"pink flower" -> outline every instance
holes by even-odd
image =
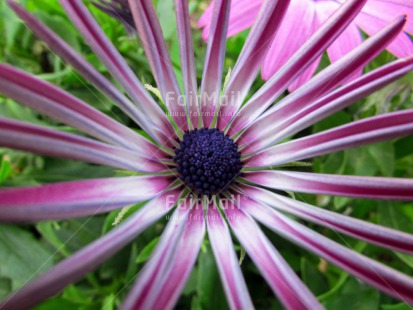
[[[168,214],[172,214],[150,258],[137,277],[120,309],[173,309],[195,265],[203,240],[208,237],[230,309],[250,309],[254,308],[235,250],[231,232],[241,244],[274,293],[287,310],[323,309],[323,305],[305,285],[261,229],[257,221],[288,240],[308,250],[370,285],[405,302],[413,304],[413,278],[341,245],[286,215],[290,215],[387,249],[413,254],[413,235],[366,222],[289,198],[282,191],[372,199],[413,201],[413,179],[326,174],[286,170],[285,165],[295,165],[297,161],[386,140],[413,134],[413,109],[374,116],[286,142],[285,139],[367,96],[413,70],[413,57],[393,61],[364,75],[341,87],[336,87],[354,75],[402,31],[406,18],[402,15],[340,60],[324,69],[300,89],[272,104],[294,79],[304,72],[346,28],[367,0],[350,0],[340,7],[288,61],[282,69],[247,99],[250,89],[276,31],[283,28],[283,18],[290,0],[267,0],[263,4],[258,18],[223,89],[222,84],[230,0],[217,0],[205,58],[199,96],[188,4],[187,0],[175,0],[183,89],[179,86],[152,0],[128,0],[130,11],[168,116],[147,91],[135,73],[101,28],[82,0],[59,0],[65,13],[123,91],[114,85],[63,39],[15,1],[7,0],[8,4],[34,33],[58,55],[119,107],[136,124],[129,128],[58,87],[5,63],[0,63],[0,93],[82,132],[80,135],[6,118],[0,118],[0,146],[38,154],[83,161],[125,170],[135,175],[0,189],[0,223],[22,223],[49,220],[61,220],[104,213],[139,203],[144,204],[119,225],[12,293],[0,303],[1,310],[28,309],[57,294],[70,284],[78,281],[141,234],[147,228]],[[138,125],[151,139],[133,131]]]
[[[261,74],[263,79],[267,80],[277,72],[285,63],[309,38],[332,13],[339,7],[343,0],[292,0],[283,22],[283,28],[275,37],[262,66]],[[370,36],[375,34],[386,24],[403,14],[413,17],[413,0],[369,0],[361,12],[349,26],[327,50],[329,58],[332,63],[338,60],[362,42],[361,30]],[[228,36],[232,36],[252,26],[264,0],[232,0],[231,5],[231,10],[229,19]],[[413,54],[413,43],[407,33],[413,34],[413,20],[408,18],[404,31],[393,42],[388,45],[387,50],[399,58],[405,57]],[[299,77],[288,87],[291,92],[310,79],[318,67],[321,56]],[[198,27],[203,27],[203,39],[208,40],[213,5],[213,1],[198,22]],[[362,69],[350,78],[351,79],[361,75]]]

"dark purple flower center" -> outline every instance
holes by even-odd
[[[205,195],[209,196],[223,192],[231,185],[240,174],[242,164],[240,159],[241,155],[238,151],[238,146],[233,140],[217,129],[200,129],[186,132],[180,142],[180,148],[176,147],[174,160],[178,166],[177,170],[179,174],[180,179],[196,193],[200,195]]]

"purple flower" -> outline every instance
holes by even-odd
[[[42,154],[85,161],[138,172],[135,176],[68,182],[30,187],[2,189],[0,193],[0,219],[4,222],[28,222],[65,219],[101,213],[146,201],[145,205],[116,228],[55,266],[13,294],[1,304],[2,309],[26,309],[59,292],[67,285],[79,280],[169,212],[174,212],[150,259],[141,271],[121,309],[171,309],[177,301],[194,264],[206,231],[213,250],[229,306],[233,309],[249,309],[253,307],[236,255],[230,233],[230,228],[286,309],[321,309],[321,305],[290,267],[260,229],[257,220],[282,236],[320,256],[363,281],[396,298],[413,304],[413,278],[401,273],[338,244],[284,215],[286,213],[385,248],[413,254],[413,236],[309,205],[276,193],[272,190],[390,200],[413,200],[413,179],[332,175],[282,170],[285,164],[362,145],[413,134],[413,110],[407,110],[368,118],[288,142],[281,141],[394,81],[413,69],[413,57],[397,60],[357,78],[344,86],[336,87],[355,74],[400,34],[406,21],[405,16],[398,17],[346,55],[275,105],[274,100],[325,51],[356,17],[366,1],[351,0],[342,5],[250,99],[246,97],[276,32],[283,27],[282,21],[290,1],[265,1],[222,93],[223,64],[230,4],[225,0],[217,0],[215,4],[199,97],[196,75],[187,1],[175,0],[184,93],[182,97],[151,0],[129,0],[130,8],[168,116],[148,93],[80,0],[60,0],[64,10],[87,42],[128,96],[123,94],[51,30],[14,1],[7,1],[24,22],[59,55],[114,102],[152,138],[147,139],[57,87],[6,64],[0,64],[0,92],[21,103],[85,133],[89,138],[9,119],[0,119],[0,146]]]
[[[261,74],[263,79],[267,80],[277,72],[288,60],[310,37],[322,24],[345,0],[292,0],[283,22],[283,27],[274,38],[273,42],[263,63]],[[413,0],[369,0],[360,13],[341,35],[326,50],[332,63],[343,57],[350,51],[362,43],[361,30],[369,35],[373,35],[395,18],[403,14],[413,18]],[[231,5],[231,10],[229,19],[228,36],[232,36],[252,26],[264,0],[232,0]],[[409,36],[403,32],[388,45],[387,50],[399,58],[407,57],[413,53],[413,45]],[[321,57],[315,60],[313,64],[288,87],[291,92],[296,89],[312,77],[319,64]],[[199,20],[198,26],[203,28],[203,37],[206,41],[210,32],[211,18],[213,7],[213,2]],[[404,31],[413,35],[413,20],[408,18]],[[355,79],[363,73],[361,68],[349,79]]]

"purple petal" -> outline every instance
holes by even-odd
[[[186,282],[195,263],[205,235],[205,222],[203,210],[201,207],[195,208],[191,212],[187,221],[186,227],[178,248],[177,253],[178,253],[173,262],[173,265],[169,273],[165,278],[162,288],[157,290],[157,296],[151,308],[154,309],[172,309],[178,300]]]
[[[260,171],[246,174],[245,179],[251,182],[267,187],[279,190],[303,192],[317,194],[322,194],[375,199],[394,200],[413,200],[413,180],[409,179],[399,178],[371,177],[309,173],[286,171]]]
[[[115,167],[118,168],[142,172],[158,172],[166,169],[164,166],[158,162],[153,161],[144,157],[137,153],[129,150],[95,141],[90,139],[40,126],[9,119],[0,118],[0,146],[10,148],[51,156],[78,160]]]
[[[261,188],[242,185],[241,189],[244,194],[253,199],[281,211],[285,212],[303,219],[348,235],[377,245],[386,248],[411,254],[413,254],[413,235],[401,232],[364,221],[356,219],[307,204],[261,189]]]
[[[207,221],[208,235],[218,268],[220,276],[230,309],[252,309],[254,308],[243,276],[234,249],[229,230],[219,211],[215,205],[209,205],[207,212]]]
[[[93,271],[97,266],[109,258],[127,244],[135,239],[141,232],[168,212],[180,195],[180,191],[175,190],[166,193],[148,203],[128,219],[124,221],[121,225],[64,260],[53,267],[45,273],[10,295],[7,299],[0,304],[1,309],[8,310],[27,309],[32,307],[44,300],[60,292],[64,287],[81,279],[89,272]]]
[[[206,55],[204,63],[204,68],[200,94],[202,118],[204,127],[209,127],[214,117],[220,94],[222,82],[223,67],[225,54],[226,42],[226,34],[227,32],[230,0],[215,0],[214,5],[213,16],[211,24],[211,34],[208,42]]]
[[[169,263],[174,260],[178,255],[177,251],[179,243],[182,239],[186,226],[187,220],[189,217],[190,211],[192,200],[189,198],[182,200],[169,220],[169,222],[164,231],[149,260],[141,271],[139,275],[122,306],[122,310],[143,309],[155,309],[150,305],[153,305],[159,296],[159,290],[165,282],[169,280],[166,277],[171,271],[173,264]]]
[[[146,122],[144,120],[149,118],[157,127],[147,128],[152,132],[156,131],[156,137],[161,136],[162,142],[167,143],[172,136],[174,136],[173,130],[167,118],[162,110],[145,89],[141,83],[123,58],[111,42],[105,35],[102,29],[93,18],[84,5],[81,0],[75,0],[69,1],[59,0],[66,13],[71,19],[78,30],[83,36],[95,53],[106,66],[111,73],[131,97],[135,103],[139,104],[139,115],[136,116],[142,124]]]
[[[147,157],[158,157],[159,149],[145,138],[119,123],[73,96],[51,84],[45,82],[31,75],[5,64],[0,64],[0,92],[13,99],[25,105],[84,132],[90,135],[110,143],[134,150]]]
[[[278,1],[266,0],[262,6],[256,22],[252,28],[235,65],[221,99],[218,123],[218,128],[223,129],[233,115],[227,115],[228,106],[236,104],[233,100],[243,102],[248,93],[249,89],[257,74],[261,64],[270,47],[273,38],[277,33],[291,0],[282,0]]]
[[[339,151],[355,147],[409,135],[413,133],[413,110],[405,110],[368,118],[328,130],[299,139],[284,143],[274,146],[252,156],[247,162],[247,167],[268,166],[273,166],[288,162],[296,161]]]
[[[413,303],[413,278],[410,277],[349,249],[321,235],[294,221],[275,210],[266,207],[252,201],[249,202],[245,209],[254,217],[280,235],[288,239],[302,247],[322,257],[347,272],[382,291],[399,299],[405,302]]]
[[[129,4],[141,42],[143,46],[158,87],[171,116],[182,130],[188,130],[188,126],[184,104],[181,99],[181,94],[166,45],[163,37],[162,30],[151,0],[130,0]]]
[[[198,93],[195,62],[192,36],[188,6],[188,2],[185,0],[175,0],[175,10],[178,33],[180,51],[181,67],[186,104],[193,129],[198,127],[199,110]]]
[[[123,111],[143,128],[155,139],[159,141],[163,141],[163,133],[156,128],[160,125],[155,125],[155,124],[145,116],[145,113],[136,106],[102,75],[96,70],[80,55],[69,45],[56,34],[38,20],[31,14],[18,4],[12,0],[7,0],[8,4],[33,32],[41,38],[49,47],[78,71],[89,82],[93,84],[117,104]],[[109,48],[108,44],[104,45]]]
[[[171,181],[167,177],[161,176],[139,176],[137,177],[111,178],[86,180],[67,182],[28,187],[9,188],[0,190],[0,220],[4,222],[19,222],[63,219],[97,214],[106,212],[150,199],[164,191],[171,185]]]
[[[296,310],[301,309],[324,309],[315,297],[302,282],[262,232],[254,220],[247,214],[243,211],[244,206],[240,209],[238,205],[224,210],[226,214],[228,221],[234,233],[248,254],[254,262],[270,286],[273,291],[278,297],[286,309]],[[250,201],[242,203],[248,205]]]
[[[289,85],[294,80],[310,66],[342,32],[354,18],[363,7],[365,0],[350,0],[344,4],[330,17],[328,21],[321,26],[311,37],[286,63],[270,80],[266,82],[262,88],[243,106],[238,113],[235,113],[240,106],[234,106],[231,115],[238,114],[231,126],[229,133],[233,135],[253,121],[271,105],[274,101]]]
[[[248,154],[274,144],[292,135],[326,117],[345,108],[398,79],[413,69],[413,57],[406,59],[401,59],[372,71],[350,83],[313,102],[303,104],[282,115],[282,121],[276,122],[272,114],[267,117],[265,121],[254,123],[250,128],[246,130],[245,135],[241,139],[241,144],[248,143],[243,149],[243,153]],[[276,111],[274,116],[280,111]]]

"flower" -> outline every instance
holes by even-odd
[[[289,8],[284,19],[283,28],[274,39],[262,66],[261,74],[263,79],[267,80],[276,73],[297,50],[345,0],[292,0]],[[402,14],[413,17],[413,1],[390,0],[386,1],[380,0],[369,0],[360,13],[339,37],[327,49],[328,57],[332,63],[340,59],[354,48],[362,43],[361,30],[370,35],[377,33],[383,26]],[[228,29],[228,36],[232,36],[252,26],[257,16],[263,0],[232,0],[231,5],[231,10]],[[403,32],[388,45],[387,50],[399,58],[407,57],[413,53],[413,45],[409,36]],[[318,57],[314,62],[296,81],[289,86],[289,90],[293,91],[311,78],[318,67],[321,57]],[[207,9],[199,20],[198,26],[203,28],[203,38],[207,40],[210,30],[213,2]],[[413,34],[413,19],[408,19],[404,30],[408,33]],[[362,68],[350,78],[354,79],[362,74]]]
[[[129,96],[124,95],[65,42],[17,3],[9,0],[8,4],[26,24],[59,55],[112,100],[149,135],[147,139],[59,88],[6,64],[0,64],[0,91],[7,96],[87,134],[90,138],[9,119],[0,119],[0,146],[136,171],[136,175],[4,189],[0,190],[0,219],[4,222],[29,222],[64,219],[101,213],[146,201],[144,206],[113,230],[59,263],[3,301],[1,309],[26,309],[57,293],[69,284],[79,280],[136,237],[147,227],[173,210],[172,216],[148,262],[142,270],[123,304],[123,309],[169,309],[174,306],[194,265],[206,231],[211,244],[229,306],[233,309],[252,309],[253,305],[237,259],[230,233],[230,228],[286,309],[321,309],[321,305],[261,230],[256,221],[261,222],[275,232],[343,269],[361,280],[399,299],[413,304],[413,279],[331,240],[288,217],[285,213],[382,247],[413,254],[413,235],[386,228],[326,210],[293,199],[272,190],[390,200],[413,200],[413,183],[412,179],[334,175],[282,170],[286,164],[345,149],[412,134],[413,130],[413,110],[405,110],[368,118],[287,142],[281,141],[403,76],[413,69],[413,58],[409,57],[392,62],[337,88],[340,83],[353,75],[391,42],[402,31],[406,18],[401,16],[275,105],[274,101],[298,75],[302,74],[346,28],[362,8],[366,1],[351,0],[342,5],[257,93],[242,105],[269,47],[272,37],[281,26],[290,1],[265,1],[234,68],[221,91],[229,6],[229,1],[217,0],[215,4],[199,97],[197,84],[187,1],[175,0],[184,93],[182,97],[151,0],[129,0],[130,9],[156,81],[167,115],[148,93],[80,0],[60,0],[64,9],[86,41]]]

